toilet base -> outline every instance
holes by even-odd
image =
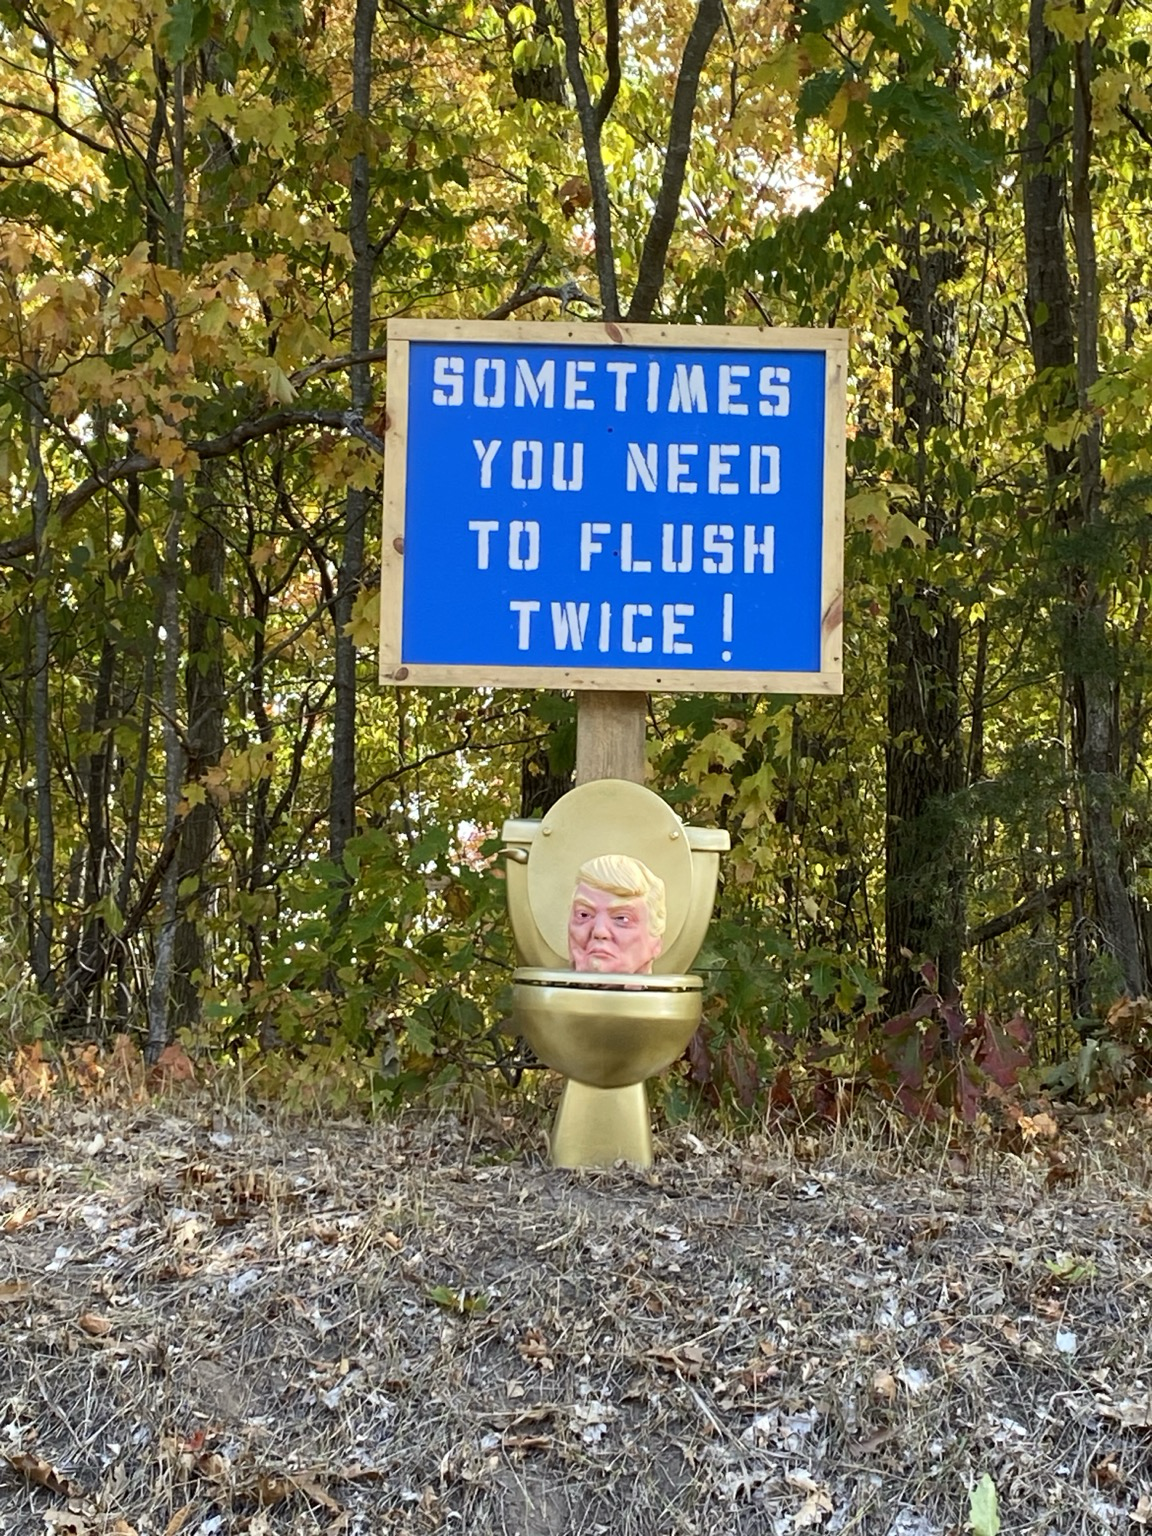
[[[654,1162],[648,1103],[643,1082],[617,1088],[598,1088],[568,1078],[565,1085],[551,1135],[551,1158],[554,1166],[560,1168],[607,1168],[622,1160],[647,1168]]]

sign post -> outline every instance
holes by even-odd
[[[846,337],[844,331],[544,323],[417,321],[391,323],[381,608],[381,680],[389,684],[548,687],[637,696],[649,691],[840,692],[842,687],[842,575]]]

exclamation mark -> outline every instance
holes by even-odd
[[[733,595],[729,593],[723,595],[722,640],[725,645],[731,645],[733,635],[732,625],[733,619]],[[731,651],[726,649],[721,652],[722,661],[728,662],[731,658]]]

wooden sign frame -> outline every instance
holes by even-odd
[[[381,575],[380,674],[382,684],[411,686],[536,687],[582,690],[688,692],[840,693],[842,689],[842,641],[847,333],[841,330],[782,328],[404,320],[389,324],[386,448]],[[755,368],[757,355],[818,352],[824,354],[819,573],[819,621],[818,663],[809,669],[689,667],[667,657],[667,664],[597,665],[593,653],[573,655],[560,665],[477,661],[473,658],[413,659],[405,628],[405,555],[410,483],[419,468],[409,463],[411,408],[411,347],[424,343],[455,346],[605,349],[620,356],[634,356],[633,348],[660,357],[660,349],[748,355],[748,369],[729,369],[742,375]],[[453,600],[453,593],[421,592],[421,602]]]

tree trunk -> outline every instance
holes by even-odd
[[[1109,628],[1109,601],[1094,572],[1084,573],[1073,592],[1070,657],[1077,767],[1081,786],[1086,860],[1091,874],[1101,946],[1113,957],[1125,990],[1133,997],[1144,994],[1146,983],[1133,904],[1125,878],[1123,858],[1114,812],[1125,790],[1119,773],[1119,686]],[[1092,407],[1091,392],[1098,379],[1099,296],[1091,184],[1094,149],[1092,85],[1094,68],[1092,40],[1088,34],[1073,46],[1073,100],[1072,221],[1077,273],[1077,401],[1084,426],[1078,443],[1079,519],[1083,528],[1100,531],[1105,523],[1101,453],[1101,417]]]
[[[53,990],[52,944],[54,935],[55,831],[52,789],[50,737],[50,635],[48,609],[51,558],[47,537],[49,490],[42,454],[41,432],[46,413],[39,380],[32,383],[29,414],[29,458],[34,475],[33,498],[33,522],[35,549],[32,618],[33,639],[31,662],[36,821],[37,831],[36,892],[31,921],[31,967],[38,985],[45,993]]]
[[[947,597],[937,588],[919,579],[911,590],[896,587],[890,594],[886,758],[885,1003],[891,1013],[904,1012],[922,982],[918,969],[926,958],[937,967],[937,987],[947,996],[958,990],[964,937],[965,843],[952,803],[964,781],[959,721],[959,623]],[[904,265],[894,275],[897,294],[908,317],[908,337],[894,363],[894,401],[900,422],[898,442],[913,458],[921,524],[935,545],[953,528],[953,520],[927,460],[927,440],[947,419],[948,376],[956,343],[955,305],[940,289],[959,274],[960,256],[937,232],[924,237],[914,228],[903,235]]]
[[[1092,47],[1088,37],[1073,47],[1072,114],[1068,114],[1068,49],[1046,25],[1044,0],[1031,0],[1029,23],[1030,69],[1024,154],[1024,210],[1030,340],[1046,420],[1066,421],[1078,407],[1087,424],[1074,448],[1045,447],[1049,497],[1057,533],[1067,535],[1103,528],[1100,419],[1090,408],[1089,392],[1097,378],[1098,299],[1091,185],[1093,154],[1092,107]],[[1089,872],[1099,946],[1113,957],[1124,986],[1135,996],[1147,985],[1113,812],[1121,791],[1117,731],[1118,685],[1108,633],[1108,600],[1094,573],[1078,560],[1066,564],[1062,577],[1065,596],[1064,673],[1072,715],[1072,759],[1079,787],[1081,854]],[[1069,955],[1073,1014],[1084,1014],[1090,1002],[1081,924]],[[1050,146],[1066,144],[1070,134],[1072,146],[1071,209],[1065,174]],[[1065,232],[1071,212],[1078,290],[1074,307]]]
[[[161,612],[162,638],[160,697],[163,722],[165,809],[165,839],[170,844],[180,836],[179,809],[187,762],[178,722],[181,637],[182,534],[187,490],[182,475],[173,475],[169,493],[168,519],[161,565]],[[148,1002],[147,1060],[155,1063],[169,1040],[178,907],[179,861],[171,857],[164,872]],[[168,265],[177,270],[182,267],[185,230],[184,150],[185,146],[185,69],[179,62],[172,73],[172,189],[167,248]],[[171,353],[177,349],[176,313],[172,299],[166,296],[165,348]],[[157,110],[164,111],[162,95]]]
[[[345,506],[345,532],[334,607],[335,683],[332,748],[330,811],[330,856],[338,865],[355,826],[357,663],[356,645],[346,630],[362,585],[368,491],[353,487],[347,491]],[[349,232],[353,255],[350,351],[355,357],[368,352],[371,346],[372,290],[376,253],[369,237],[369,159],[363,149],[352,159]],[[366,130],[369,121],[372,87],[372,44],[377,12],[377,0],[357,0],[354,27],[352,114]],[[365,361],[352,363],[349,370],[351,410],[362,417],[371,397],[370,364]]]
[[[203,468],[198,489],[198,521],[189,561],[189,573],[197,598],[188,602],[185,683],[187,778],[191,782],[219,762],[224,744],[225,679],[221,629],[218,608],[224,577],[224,540],[215,519],[218,515]],[[184,819],[176,865],[180,908],[175,937],[172,1020],[175,1028],[196,1024],[200,1013],[200,990],[195,975],[205,972],[207,963],[203,928],[200,920],[208,890],[207,873],[216,839],[215,810],[210,800],[191,806]],[[194,891],[187,882],[198,882]]]

